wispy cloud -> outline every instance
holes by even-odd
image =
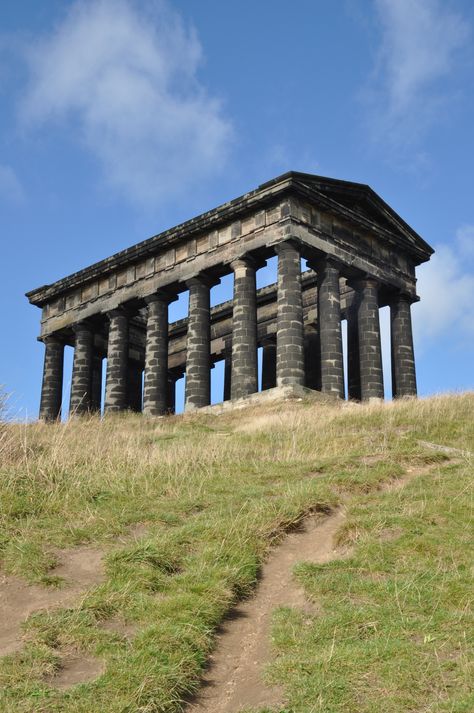
[[[5,202],[12,203],[21,203],[24,199],[24,192],[21,184],[13,169],[9,166],[0,164],[0,199]]]
[[[456,241],[452,244],[438,245],[435,253],[429,262],[418,268],[418,289],[421,299],[420,303],[414,307],[414,324],[417,341],[421,349],[428,347],[433,341],[445,336],[451,344],[457,343],[472,342],[474,331],[474,226],[464,226],[457,232]]]
[[[450,91],[448,79],[452,76],[459,58],[459,52],[466,44],[469,34],[469,25],[459,12],[455,12],[447,3],[440,0],[374,0],[381,29],[381,41],[372,83],[368,96],[372,130],[377,138],[398,145],[411,143],[433,121]]]
[[[218,98],[212,97],[199,80],[197,74],[202,57],[202,50],[196,34],[164,0],[135,3],[130,0],[78,0],[69,9],[65,17],[50,34],[36,41],[26,53],[29,70],[29,83],[21,105],[21,117],[28,127],[58,124],[70,126],[71,135],[77,137],[100,162],[106,183],[122,196],[139,203],[155,204],[195,189],[205,180],[218,174],[225,164],[232,135],[232,126]]]

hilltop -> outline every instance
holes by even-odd
[[[0,635],[0,710],[10,713],[64,711],[77,713],[172,712],[199,707],[183,703],[219,670],[219,646],[212,666],[216,630],[238,602],[247,597],[249,610],[240,609],[243,638],[258,579],[262,590],[280,551],[290,562],[285,592],[295,592],[289,602],[272,597],[266,660],[254,662],[266,671],[261,701],[246,710],[300,713],[439,711],[458,713],[472,711],[469,632],[472,624],[469,545],[474,441],[474,393],[376,405],[324,404],[303,400],[258,406],[224,415],[199,414],[150,420],[134,415],[77,419],[64,424],[0,424],[1,586],[6,608]],[[241,651],[235,650],[236,661],[245,661]]]

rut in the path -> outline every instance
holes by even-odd
[[[315,514],[304,521],[304,528],[288,535],[280,546],[275,549],[263,566],[259,585],[253,598],[240,604],[233,610],[231,618],[225,621],[207,672],[204,677],[199,695],[187,708],[187,713],[235,713],[245,707],[276,706],[283,704],[283,691],[279,688],[266,686],[263,681],[263,670],[270,660],[270,632],[272,611],[281,606],[287,606],[304,608],[310,606],[303,592],[291,575],[292,570],[297,562],[324,563],[338,556],[334,549],[334,536],[344,519],[344,514],[340,510],[323,519]]]
[[[224,622],[207,672],[202,679],[202,685],[198,695],[186,708],[186,713],[237,713],[244,708],[277,707],[284,705],[284,691],[278,687],[265,685],[263,677],[264,669],[271,662],[270,647],[271,619],[273,611],[282,605],[305,609],[311,606],[292,576],[292,569],[298,562],[325,563],[346,554],[334,549],[334,536],[346,517],[341,509],[327,517],[311,516],[305,520],[303,529],[288,535],[280,546],[275,549],[263,566],[260,581],[254,597],[234,608],[231,617]],[[408,468],[404,477],[382,485],[381,492],[395,492],[401,489],[414,478],[430,472],[436,464],[429,463]],[[423,444],[444,452],[445,447],[434,444]]]

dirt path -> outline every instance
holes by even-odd
[[[19,650],[23,647],[21,624],[35,611],[72,605],[88,589],[102,581],[104,577],[102,560],[103,552],[88,546],[84,546],[57,552],[59,563],[50,573],[64,579],[65,583],[62,588],[55,588],[29,584],[19,577],[4,575],[0,575],[0,657]]]
[[[274,550],[262,568],[261,581],[253,598],[240,604],[233,610],[232,615],[222,626],[208,672],[204,677],[199,695],[187,708],[187,713],[235,713],[245,707],[277,706],[283,703],[283,691],[279,688],[266,686],[262,681],[264,667],[270,660],[270,643],[271,615],[275,608],[286,606],[305,608],[309,611],[313,609],[299,586],[291,575],[292,568],[298,562],[324,563],[339,555],[334,549],[334,536],[344,520],[344,513],[340,510],[327,517],[311,516],[305,520],[303,529],[288,535],[280,546]]]
[[[262,568],[261,577],[255,596],[235,607],[231,615],[222,625],[213,654],[210,658],[209,667],[202,680],[202,686],[197,696],[186,708],[186,713],[237,713],[244,708],[282,706],[284,702],[283,689],[266,685],[263,679],[264,669],[271,660],[270,642],[271,634],[271,617],[274,610],[285,605],[302,609],[314,614],[314,608],[292,576],[292,569],[299,562],[324,563],[347,554],[334,548],[334,537],[346,517],[341,509],[327,517],[311,516],[304,521],[304,528],[287,536],[281,545],[274,550]],[[407,468],[404,476],[384,484],[381,492],[395,492],[404,488],[408,482],[431,471],[435,466],[431,463]],[[437,444],[429,444],[438,449]]]

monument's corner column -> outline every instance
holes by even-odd
[[[86,322],[80,322],[74,325],[73,330],[75,335],[73,363],[70,400],[70,416],[81,415],[89,412],[91,408],[93,343],[94,336],[91,326]]]
[[[64,342],[58,335],[52,334],[42,338],[45,348],[43,375],[39,417],[40,420],[48,422],[54,421],[61,418],[62,390],[63,384]]]
[[[300,251],[298,245],[290,241],[286,241],[276,245],[275,250],[278,256],[277,311],[277,327],[276,378],[277,386],[294,385],[304,386],[305,382],[304,357],[303,310],[302,301]]]
[[[391,324],[391,352],[392,374],[392,392],[393,398],[398,398],[417,395],[417,385],[412,331],[411,306],[413,299],[407,295],[399,293],[390,304]]]
[[[127,409],[128,401],[128,366],[129,344],[129,318],[127,312],[121,307],[108,312],[109,325],[105,401],[104,409],[106,413],[120,412]]]

